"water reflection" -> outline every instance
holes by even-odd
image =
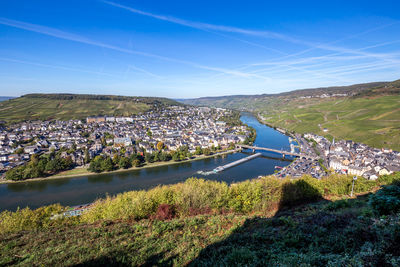
[[[113,175],[98,175],[94,176],[88,176],[87,180],[88,180],[89,183],[107,183],[107,184],[113,181],[114,177]]]
[[[42,192],[43,191],[48,187],[60,187],[69,183],[70,178],[62,178],[58,179],[53,179],[36,181],[24,182],[7,184],[7,189],[13,192],[34,191]]]

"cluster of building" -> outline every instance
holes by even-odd
[[[284,177],[288,176],[298,178],[304,175],[310,175],[315,178],[321,178],[327,174],[326,170],[323,168],[318,160],[319,156],[317,152],[310,143],[305,140],[301,135],[296,134],[297,145],[297,149],[301,151],[302,156],[297,158],[289,165],[283,168],[275,174],[279,177]],[[294,140],[289,137],[289,140],[293,142]],[[293,144],[290,145],[293,147]]]
[[[344,97],[349,95],[345,93],[338,93],[332,94],[324,93],[326,94],[317,95],[303,96],[299,97],[302,99],[318,98],[322,98],[339,97]]]
[[[320,178],[328,174],[329,171],[334,171],[341,174],[346,174],[363,177],[370,180],[375,180],[381,175],[391,174],[395,172],[400,172],[400,152],[393,151],[388,149],[382,149],[372,148],[364,144],[348,140],[330,141],[324,137],[310,133],[302,135],[298,134],[295,135],[299,147],[301,156],[294,160],[290,165],[283,168],[276,173],[277,176],[282,177],[288,176],[295,177],[300,177],[306,174],[316,178]]]
[[[364,144],[351,141],[351,140],[330,141],[324,137],[313,134],[305,134],[304,137],[316,143],[316,147],[320,152],[320,156],[327,167],[334,170],[339,173],[348,174],[359,176],[372,180],[376,179],[381,175],[385,175],[400,171],[400,152],[393,151],[388,149],[382,149],[372,148]]]
[[[57,151],[62,149],[62,157],[70,156],[76,165],[84,165],[87,154],[92,158],[96,155],[103,154],[112,156],[124,147],[123,151],[128,157],[130,153],[142,152],[153,153],[157,148],[157,144],[161,142],[164,150],[169,151],[176,150],[183,146],[187,147],[190,153],[194,153],[197,147],[205,148],[220,147],[221,149],[228,148],[231,143],[244,142],[251,132],[247,126],[230,126],[221,119],[232,115],[230,111],[223,109],[214,109],[203,107],[166,106],[160,109],[129,117],[121,117],[105,116],[89,117],[85,120],[53,121],[40,121],[26,122],[15,124],[6,129],[0,129],[0,172],[4,172],[16,166],[23,164],[29,160],[32,154],[46,153],[53,150]]]

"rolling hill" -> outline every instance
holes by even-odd
[[[184,100],[183,103],[187,104],[229,108],[257,113],[264,123],[300,133],[313,132],[330,138],[349,139],[367,144],[374,147],[400,150],[400,80],[392,82],[382,82],[352,85],[348,86],[298,90],[274,95],[259,95],[210,97]]]
[[[5,121],[9,123],[28,120],[39,120],[58,119],[62,120],[75,119],[83,119],[88,116],[105,115],[126,116],[140,113],[160,105],[182,105],[175,101],[166,98],[144,97],[131,97],[123,96],[101,95],[65,94],[28,94],[21,97],[0,102],[0,120]]]

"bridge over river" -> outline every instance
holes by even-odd
[[[282,150],[275,149],[263,147],[254,146],[244,145],[238,145],[235,147],[242,149],[250,149],[254,152],[257,150],[261,150],[275,153],[280,154],[282,154],[283,157],[285,157],[285,155],[290,156],[298,157],[306,159],[315,160],[319,159],[317,158],[306,154],[293,152]]]

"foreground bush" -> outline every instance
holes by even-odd
[[[350,194],[352,181],[352,176],[333,175],[322,179],[317,179],[307,176],[297,179],[280,179],[270,176],[229,185],[224,182],[210,181],[202,179],[190,178],[186,182],[165,186],[159,186],[146,191],[132,191],[98,200],[94,203],[93,208],[80,217],[74,219],[86,223],[93,223],[100,220],[112,220],[121,219],[140,220],[146,218],[154,218],[158,216],[160,205],[166,204],[173,212],[168,211],[168,216],[184,217],[192,215],[210,213],[216,214],[230,212],[245,214],[259,213],[264,214],[283,207],[305,202],[318,200],[328,196],[344,196]],[[49,220],[52,214],[60,211],[62,207],[58,205],[53,205],[35,210],[25,209],[14,212],[6,211],[0,214],[0,233],[45,227],[58,222]],[[391,184],[400,180],[400,173],[380,177],[377,181],[370,181],[363,179],[357,179],[354,190],[355,193],[367,192],[377,188],[382,185]]]
[[[46,228],[53,225],[61,223],[57,221],[51,219],[52,216],[61,213],[65,208],[58,204],[37,208],[39,209],[33,210],[28,208],[20,209],[15,212],[5,211],[0,214],[0,233],[5,233],[16,232],[24,230],[30,230],[38,228]]]
[[[83,223],[72,225],[52,227],[25,231],[15,234],[0,235],[0,266],[172,266],[333,266],[400,266],[400,214],[385,216],[378,216],[370,212],[367,194],[356,198],[333,201],[323,201],[283,210],[272,216],[242,215],[233,213],[216,215],[208,214],[178,218],[171,218],[175,215],[174,206],[165,203],[158,207],[154,218],[137,221],[126,220],[102,221],[89,225]],[[308,191],[310,196],[314,196],[314,191]]]
[[[384,187],[375,194],[370,197],[369,203],[375,212],[381,215],[386,215],[396,213],[400,211],[400,186],[396,185],[391,185],[393,186],[386,186]]]

